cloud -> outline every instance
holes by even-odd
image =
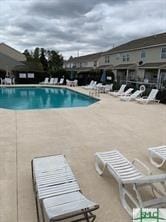
[[[65,57],[69,57],[71,55],[76,56],[78,49],[81,55],[84,54],[107,50],[116,45],[116,46],[127,41],[156,33],[164,32],[166,29],[166,5],[165,0],[98,0],[44,0],[0,0],[0,42],[5,42],[19,50],[23,50],[27,48],[31,50],[36,47],[53,48],[61,52]]]
[[[72,18],[79,17],[83,16],[94,8],[94,6],[102,3],[113,4],[119,4],[126,1],[127,0],[115,0],[117,1],[111,0],[102,0],[104,1],[98,0],[73,0],[58,0],[40,1],[39,0],[35,2],[30,6],[30,12],[34,14],[36,14],[36,13],[40,15],[49,17],[54,18],[65,17]]]

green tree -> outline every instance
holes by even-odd
[[[58,72],[57,71],[62,69],[63,65],[63,59],[62,55],[60,55],[57,51],[53,50],[49,50],[47,51],[48,55],[48,72],[51,74]]]
[[[33,59],[33,58],[29,51],[27,50],[29,49],[25,49],[23,53],[26,57],[27,61],[32,61]]]
[[[46,54],[46,50],[43,48],[41,48],[40,61],[43,67],[44,72],[45,71],[48,71],[48,62],[45,55]]]
[[[40,61],[40,50],[37,46],[37,49],[36,47],[33,53],[33,56],[34,60],[39,61]]]

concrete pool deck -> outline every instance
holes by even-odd
[[[123,102],[118,99],[101,93],[100,101],[88,107],[80,108],[74,108],[26,111],[16,111],[0,109],[0,120],[1,124],[0,133],[0,149],[1,153],[0,158],[0,222],[36,222],[35,202],[32,187],[30,162],[33,157],[37,156],[64,153],[78,181],[83,192],[87,197],[100,205],[100,209],[96,211],[97,218],[95,222],[127,222],[131,220],[128,215],[122,207],[120,201],[118,187],[116,182],[111,176],[105,176],[101,177],[96,173],[94,165],[94,153],[98,151],[107,151],[116,148],[120,150],[130,161],[136,158],[140,159],[148,165],[154,173],[164,171],[155,169],[149,162],[147,152],[148,147],[166,144],[166,106],[161,104],[151,105],[141,105],[134,102]],[[76,90],[84,92],[83,88],[76,88]]]

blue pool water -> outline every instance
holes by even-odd
[[[90,105],[96,102],[97,100],[93,98],[73,91],[68,89],[63,88],[35,87],[21,87],[17,88],[11,87],[13,88],[0,88],[0,108],[3,108],[17,110],[38,109],[56,108],[71,107],[82,107]]]

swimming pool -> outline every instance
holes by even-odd
[[[88,106],[98,101],[97,99],[90,97],[80,93],[75,92],[75,91],[64,88],[46,87],[5,87],[7,88],[2,87],[1,89],[0,87],[0,108],[3,108],[17,110],[39,109],[57,108],[74,107],[83,107]]]

